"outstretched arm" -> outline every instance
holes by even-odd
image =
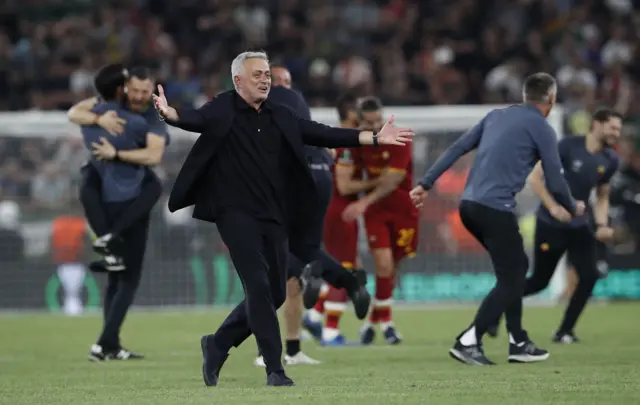
[[[472,150],[476,148],[480,141],[484,128],[486,117],[485,117],[447,149],[428,170],[418,184],[425,190],[430,190],[438,178],[446,171],[461,157]]]
[[[208,120],[215,110],[213,104],[215,99],[208,102],[198,109],[190,108],[183,108],[177,109],[169,106],[162,86],[158,84],[158,95],[153,95],[155,107],[166,122],[168,124],[172,126],[177,127],[190,132],[203,133],[206,129]]]

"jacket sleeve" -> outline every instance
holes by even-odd
[[[359,136],[360,131],[356,129],[334,128],[314,121],[298,118],[298,124],[301,136],[304,144],[321,147],[331,148],[344,147],[360,147]]]
[[[178,121],[166,120],[167,124],[191,132],[200,133],[205,132],[208,125],[215,115],[216,111],[220,109],[220,104],[218,100],[214,98],[214,99],[208,102],[198,109],[190,108],[177,108],[176,110],[178,114]]]

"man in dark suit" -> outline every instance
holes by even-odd
[[[391,118],[379,133],[333,128],[311,121],[298,118],[292,110],[282,105],[266,101],[271,86],[271,75],[267,55],[261,52],[245,52],[235,58],[231,66],[235,91],[222,93],[199,109],[174,109],[168,105],[161,85],[154,99],[156,108],[169,124],[189,131],[202,132],[188,156],[177,178],[169,200],[169,210],[175,211],[194,204],[194,218],[216,223],[244,287],[246,298],[230,314],[215,334],[202,337],[203,375],[206,386],[217,386],[220,370],[232,347],[237,347],[253,333],[264,356],[268,386],[290,386],[295,384],[285,375],[282,363],[282,344],[276,310],[284,303],[288,250],[305,260],[310,254],[305,242],[292,239],[289,245],[288,235],[300,227],[304,228],[306,219],[315,213],[317,199],[308,197],[317,192],[305,158],[304,143],[324,147],[356,147],[360,145],[403,144],[411,140],[412,131],[393,127]]]

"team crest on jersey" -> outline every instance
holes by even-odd
[[[345,164],[349,164],[353,163],[353,157],[352,159],[351,151],[347,149],[344,149],[341,154],[339,158],[339,163]]]
[[[388,151],[383,151],[382,154],[382,158],[385,160],[389,159],[389,157],[390,155]]]
[[[579,160],[575,160],[577,161],[573,161],[572,166],[572,168],[573,172],[579,172],[583,164],[583,162]]]
[[[544,252],[547,252],[548,251],[550,247],[548,243],[542,243],[540,246],[540,250]]]
[[[605,167],[604,165],[600,165],[597,169],[597,170],[599,174],[603,174],[605,171]]]

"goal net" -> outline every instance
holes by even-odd
[[[77,199],[78,171],[88,156],[80,137],[78,128],[68,122],[64,112],[0,113],[0,152],[3,156],[0,211],[0,259],[3,263],[4,280],[0,285],[0,309],[60,309],[61,284],[58,277],[59,261],[53,259],[51,246],[53,221],[61,216],[82,215]],[[145,306],[192,306],[233,305],[243,298],[242,288],[214,225],[192,220],[188,209],[170,214],[166,207],[166,199],[172,183],[197,135],[171,128],[172,141],[157,172],[166,183],[165,194],[154,209],[143,277],[135,304]],[[408,303],[452,303],[476,301],[482,298],[495,283],[489,259],[462,227],[456,209],[473,155],[462,159],[439,180],[421,214],[419,251],[416,257],[404,260],[400,268],[396,300]],[[399,125],[413,128],[417,134],[413,147],[416,181],[447,147],[491,110],[502,106],[435,106],[431,107],[391,107],[386,109],[386,115],[394,114]],[[533,224],[532,215],[538,201],[527,189],[518,196],[518,213],[521,219],[521,231],[528,249],[532,247]],[[83,300],[90,307],[99,308],[104,277],[87,273],[84,279]],[[312,109],[313,119],[329,125],[337,125],[337,114],[330,108]],[[553,299],[563,290],[563,271],[558,271],[548,290],[541,296],[543,300]],[[368,251],[363,229],[361,233],[360,253],[367,270],[373,273],[373,265]],[[558,109],[548,118],[558,135],[562,136],[562,113]],[[9,201],[16,203],[20,214],[18,221],[9,221],[11,213],[4,209]],[[83,261],[94,259],[87,244]]]

